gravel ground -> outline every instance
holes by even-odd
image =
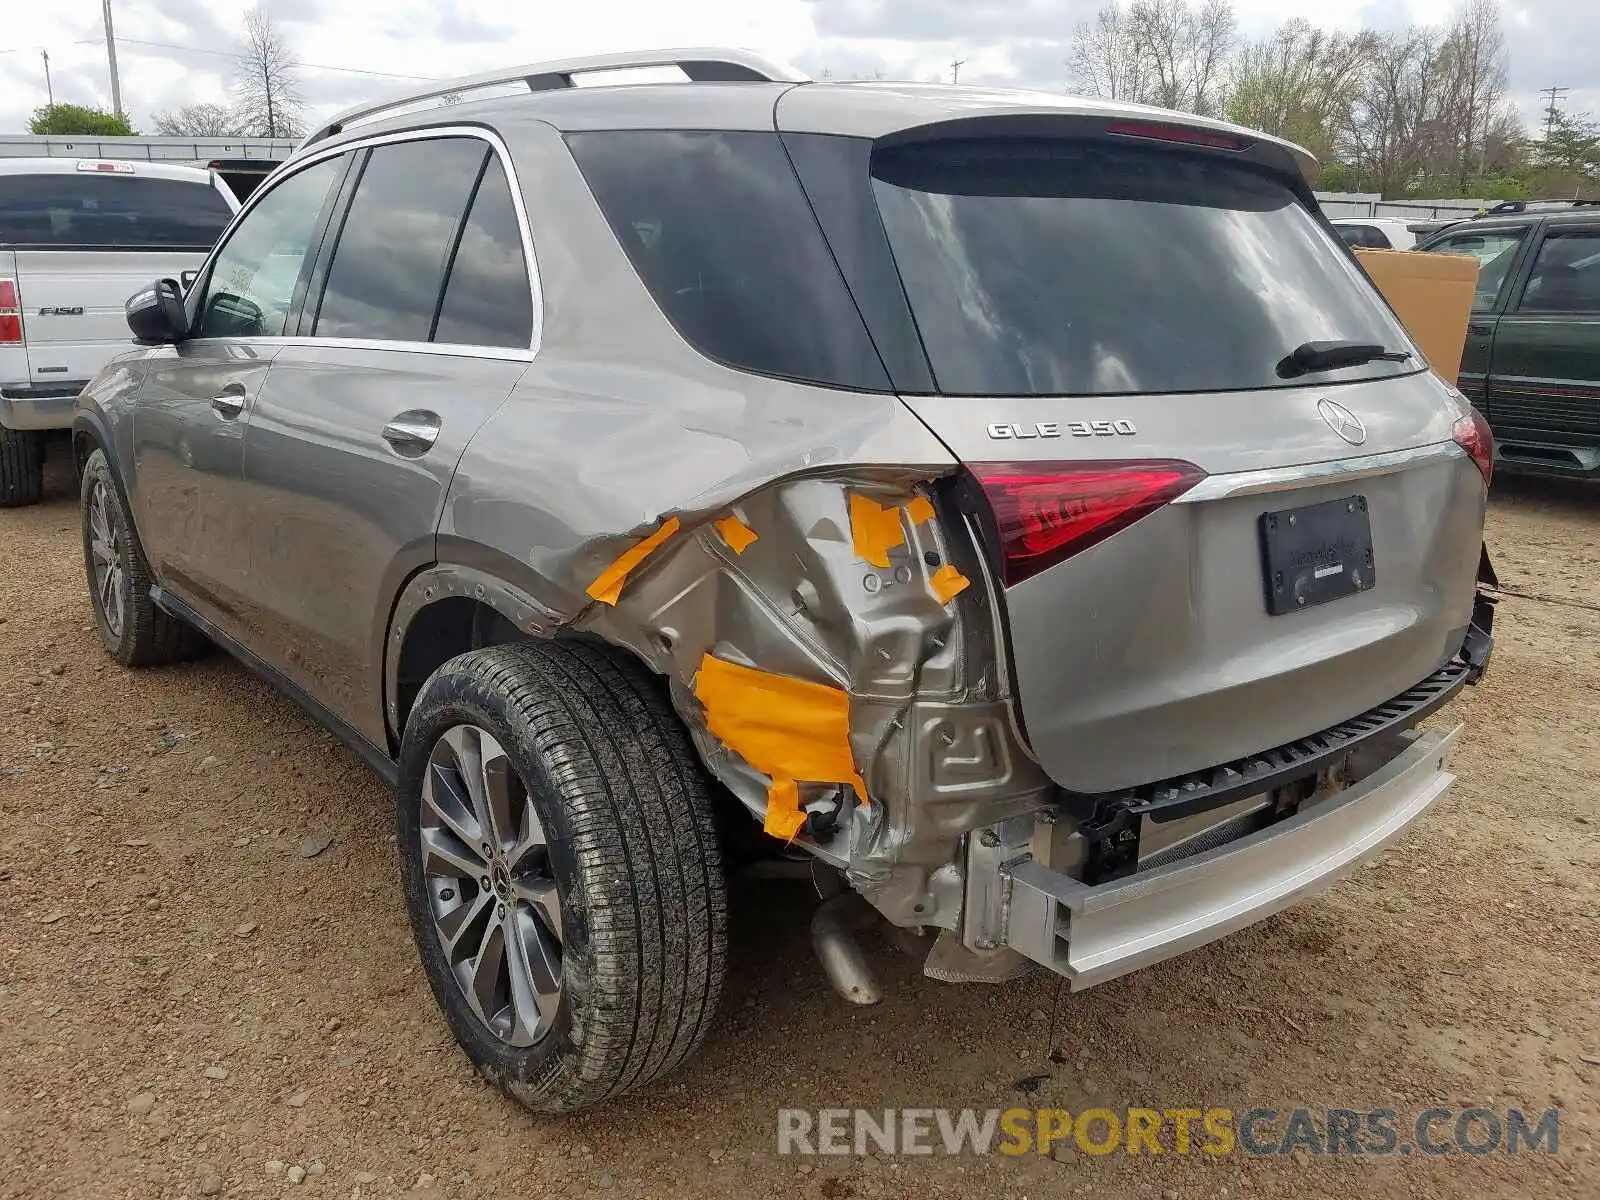
[[[735,886],[733,966],[722,1019],[699,1058],[654,1091],[580,1119],[536,1121],[478,1080],[452,1042],[416,965],[399,893],[389,797],[354,758],[227,658],[136,674],[113,667],[98,648],[83,584],[73,481],[56,471],[46,506],[0,514],[0,1158],[0,1197],[319,1196],[333,1197],[736,1196],[837,1200],[866,1196],[1589,1196],[1600,1194],[1600,988],[1600,800],[1600,496],[1529,484],[1503,485],[1494,501],[1490,540],[1506,588],[1492,673],[1446,713],[1468,722],[1457,787],[1400,846],[1326,895],[1221,943],[1081,995],[1060,997],[1047,976],[995,989],[940,986],[883,948],[884,1004],[854,1011],[831,995],[811,962],[802,885],[746,881]],[[1175,1157],[792,1159],[775,1154],[775,1110],[787,1107],[1093,1105],[1423,1108],[1433,1104],[1562,1109],[1559,1155],[1342,1160]]]

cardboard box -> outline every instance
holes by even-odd
[[[1477,260],[1467,255],[1385,250],[1356,249],[1356,257],[1399,316],[1406,329],[1437,375],[1453,383],[1458,377],[1479,267]]]

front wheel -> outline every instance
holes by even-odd
[[[207,644],[198,631],[158,608],[150,596],[152,577],[121,492],[102,449],[92,452],[83,469],[81,500],[85,569],[98,631],[108,652],[124,667],[162,665],[191,658],[202,652]]]
[[[716,1011],[726,952],[726,899],[708,781],[680,722],[644,668],[594,644],[528,643],[472,651],[446,663],[426,683],[406,724],[400,763],[397,824],[409,914],[429,983],[458,1041],[487,1078],[533,1110],[570,1113],[643,1086],[678,1065],[702,1040]]]

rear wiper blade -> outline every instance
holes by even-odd
[[[1279,377],[1290,378],[1305,374],[1363,365],[1373,361],[1402,362],[1412,357],[1412,352],[1405,350],[1392,351],[1379,344],[1335,340],[1331,341],[1309,341],[1297,347],[1276,366]]]

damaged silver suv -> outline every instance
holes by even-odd
[[[395,786],[406,899],[429,981],[458,1039],[487,1076],[534,1109],[568,1112],[643,1085],[684,1060],[712,1024],[725,965],[725,863],[739,825],[775,853],[810,855],[828,893],[813,930],[830,981],[863,1003],[878,991],[854,932],[870,917],[901,928],[935,978],[995,982],[1037,963],[1084,987],[1211,940],[1311,893],[1399,834],[1446,790],[1457,727],[1415,728],[1485,668],[1491,643],[1482,529],[1492,445],[1480,416],[1436,376],[1315,206],[1296,146],[1199,117],[1067,98],[925,85],[816,83],[744,52],[696,50],[547,63],[466,79],[349,113],[319,130],[255,192],[187,291],[163,279],[128,303],[137,348],[92,381],[75,417],[88,579],[106,648],[127,666],[169,662],[216,642],[295,698]]]

